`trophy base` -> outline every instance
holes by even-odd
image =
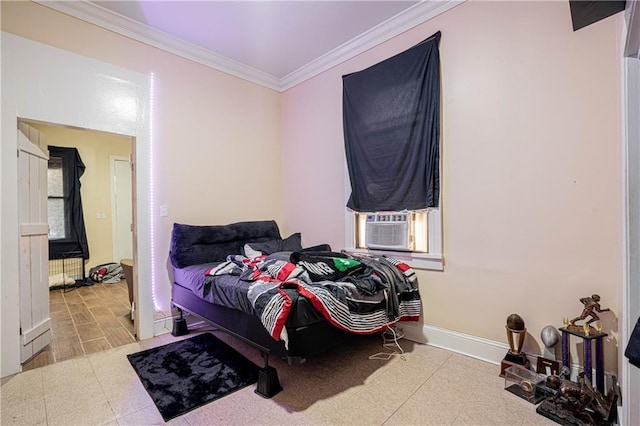
[[[566,327],[565,327],[568,331],[584,336],[595,335],[599,333],[595,328],[589,325],[583,325],[579,326],[574,324],[571,324]]]
[[[563,407],[556,405],[548,399],[544,400],[537,408],[535,412],[559,424],[566,426],[609,426],[615,424],[610,420],[602,419],[591,411],[585,410],[581,412],[572,412]]]
[[[514,365],[518,365],[523,366],[528,369],[530,368],[530,362],[526,355],[527,354],[522,353],[518,354],[513,354],[508,352],[505,357],[501,362],[501,370],[499,376],[504,378],[505,374],[505,370],[510,367]]]

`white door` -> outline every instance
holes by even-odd
[[[132,208],[132,182],[131,163],[129,157],[123,157],[111,156],[111,171],[112,205],[113,243],[113,262],[119,262],[123,259],[133,259]]]
[[[48,188],[47,183],[48,161],[48,150],[40,148],[47,145],[41,141],[41,133],[21,122],[18,134],[19,225],[20,239],[19,264],[20,308],[21,364],[31,358],[51,342],[49,297],[48,258],[49,253],[48,242],[47,202]]]

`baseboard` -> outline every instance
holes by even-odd
[[[173,329],[173,322],[174,318],[180,318],[179,314],[174,315],[169,315],[165,317],[161,318],[156,318],[154,321],[154,336],[157,336],[168,333],[171,333]],[[189,328],[201,326],[207,324],[204,320],[194,315],[184,312],[183,316],[186,320]]]
[[[153,328],[154,336],[158,336],[163,334],[170,333],[172,330],[174,316],[170,315],[168,316],[154,319]]]
[[[397,327],[404,332],[404,338],[416,342],[444,349],[484,361],[499,366],[509,348],[507,344],[454,331],[429,325],[410,322],[400,322]],[[571,364],[571,376],[575,381],[581,368],[576,364]],[[538,356],[542,356],[542,354],[527,354],[532,366],[536,366]]]
[[[499,365],[509,348],[506,344],[453,331],[433,326],[407,322],[402,322],[399,326],[404,332],[404,337],[413,341],[448,350],[488,362],[497,365]]]
[[[454,331],[429,325],[410,322],[399,322],[398,327],[404,334],[404,338],[416,342],[448,350],[499,366],[509,348],[507,344]],[[154,336],[170,333],[172,329],[174,315],[154,320]],[[204,321],[189,314],[187,321],[190,326],[194,326]],[[580,365],[572,364],[571,369],[571,377],[575,379],[580,369]],[[532,364],[536,365],[538,354],[527,354]]]

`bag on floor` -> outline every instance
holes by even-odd
[[[99,265],[90,269],[89,276],[91,280],[97,283],[113,283],[121,281],[125,276],[124,272],[120,264],[116,263],[108,263]]]

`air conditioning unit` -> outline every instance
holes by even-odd
[[[414,251],[413,231],[414,227],[414,218],[412,213],[406,212],[384,212],[380,213],[371,213],[366,215],[365,234],[365,244],[368,249],[377,249],[401,251]]]

